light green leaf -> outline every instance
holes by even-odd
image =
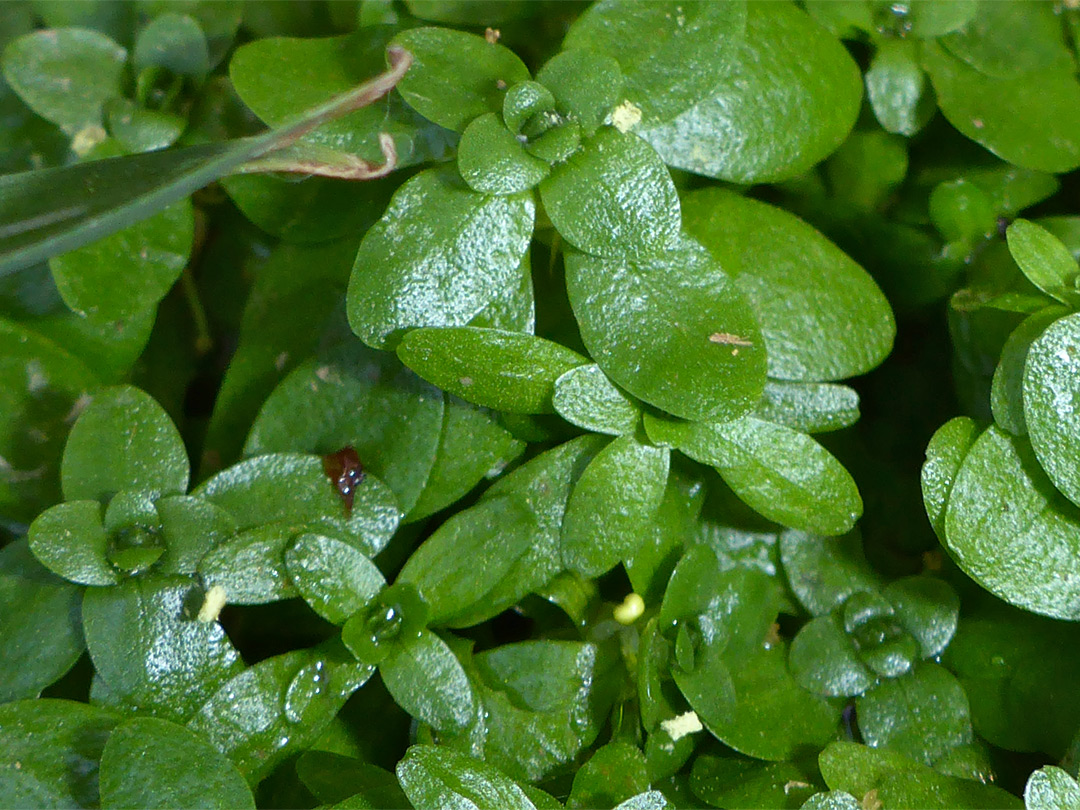
[[[229,808],[255,808],[255,800],[243,777],[231,762],[205,740],[184,727],[164,720],[141,718],[123,723],[112,732],[102,754],[100,769],[100,789],[103,808],[150,808],[201,807],[225,810]]]
[[[1049,306],[1031,314],[1012,331],[1002,348],[1000,359],[993,375],[990,394],[990,403],[995,422],[1001,427],[1015,435],[1025,435],[1027,431],[1023,390],[1026,362],[1032,343],[1041,337],[1048,327],[1068,312],[1063,306]]]
[[[443,746],[414,745],[410,747],[396,769],[401,785],[415,807],[459,807],[463,810],[535,810],[535,806],[519,786],[493,766]]]
[[[706,420],[734,419],[751,410],[764,388],[766,359],[764,343],[755,317],[742,294],[707,251],[691,239],[682,238],[663,255],[652,259],[599,258],[573,252],[566,257],[567,289],[583,341],[593,358],[612,381],[643,401],[683,418]]]
[[[967,417],[956,417],[943,425],[934,433],[926,449],[926,460],[921,469],[921,485],[924,503],[930,522],[939,538],[944,538],[946,509],[953,484],[966,455],[978,437],[980,430],[974,421]]]
[[[395,702],[408,713],[440,732],[451,732],[462,729],[472,720],[475,712],[476,697],[464,669],[445,641],[429,630],[422,630],[419,636],[396,647],[380,665],[380,674]]]
[[[840,535],[850,530],[862,513],[862,501],[852,477],[829,452],[808,436],[777,424],[749,416],[727,423],[679,423],[647,417],[644,424],[653,442],[670,444],[700,463],[712,465],[741,500],[766,518],[794,529],[826,535]]]
[[[561,545],[563,561],[568,568],[588,577],[598,576],[634,554],[644,540],[663,496],[667,481],[670,455],[669,449],[637,442],[631,435],[616,439],[598,453],[578,479],[568,501],[562,529]]]
[[[239,531],[205,555],[200,561],[197,569],[199,576],[207,585],[223,588],[229,602],[242,605],[266,604],[296,596],[297,591],[286,572],[284,554],[286,547],[301,528],[278,522]]]
[[[621,132],[614,128],[606,128],[583,142],[580,150],[552,169],[551,175],[540,184],[540,194],[546,211],[556,229],[565,240],[583,252],[599,256],[644,258],[662,253],[676,238],[680,227],[679,199],[670,175],[654,149],[634,134]]]
[[[211,69],[209,49],[206,37],[196,20],[186,14],[167,12],[156,17],[139,32],[132,57],[133,67],[137,73],[149,68],[160,67],[180,76],[189,76],[201,82]]]
[[[886,679],[857,699],[856,704],[860,732],[868,745],[875,747],[886,747],[930,765],[953,748],[970,742],[974,739],[969,713],[968,700],[963,688],[953,675],[935,663],[922,662],[909,672],[896,678]]]
[[[9,43],[3,52],[2,65],[4,79],[27,105],[44,118],[58,125],[72,136],[85,127],[102,124],[102,106],[106,101],[120,96],[127,52],[105,34],[83,28],[59,28],[27,34]]]
[[[640,423],[641,412],[638,406],[609,380],[598,365],[592,364],[574,367],[556,379],[553,400],[554,408],[564,419],[587,430],[614,435],[632,434]]]
[[[461,132],[470,121],[487,112],[501,112],[504,88],[530,78],[528,69],[513,52],[502,46],[474,34],[440,28],[413,28],[396,36],[392,42],[413,53],[414,63],[397,87],[407,103],[426,118],[444,127]]]
[[[139,577],[113,587],[88,589],[83,601],[83,619],[87,645],[98,677],[105,682],[109,695],[119,702],[118,708],[140,711],[180,722],[186,720],[227,680],[243,670],[243,662],[218,623],[196,620],[204,593],[188,577],[153,578]]]
[[[840,612],[835,611],[818,616],[803,626],[792,642],[789,653],[788,665],[796,681],[804,688],[815,693],[833,697],[851,697],[863,694],[877,681],[876,675],[861,661],[853,644],[845,630]]]
[[[645,758],[640,749],[628,742],[616,740],[601,746],[578,770],[574,777],[570,794],[566,801],[566,808],[593,808],[615,806],[645,791],[649,786]]]
[[[916,134],[929,120],[936,108],[929,80],[918,61],[918,49],[914,42],[901,39],[883,39],[878,42],[876,51],[865,76],[868,99],[878,121],[886,131],[910,137]],[[926,4],[937,6],[961,5],[960,2]]]
[[[371,601],[386,583],[380,571],[372,562],[353,547],[335,539],[314,534],[305,534],[298,537],[285,553],[285,563],[290,579],[312,609],[331,622],[340,625]]]
[[[347,298],[350,325],[366,344],[376,348],[393,348],[405,329],[427,326],[464,326],[505,290],[519,282],[522,260],[532,235],[535,206],[530,194],[503,196],[480,195],[467,187],[453,170],[430,169],[410,179],[395,194],[383,218],[367,232],[357,254]]]
[[[850,794],[844,791],[829,791],[812,795],[801,807],[801,810],[862,810],[862,803]]]
[[[768,374],[772,378],[810,382],[836,380],[864,373],[879,364],[890,352],[896,328],[888,302],[870,275],[810,225],[785,211],[717,187],[688,194],[683,202],[685,229],[705,246],[733,278],[758,315],[768,354]]]
[[[388,353],[375,351],[350,337],[338,346],[300,364],[274,389],[256,416],[245,445],[245,456],[292,451],[330,454],[348,446],[354,447],[364,468],[390,487],[403,511],[411,509],[423,489],[435,459],[444,409],[442,393],[415,376]]]
[[[397,349],[400,360],[422,377],[443,389],[477,405],[511,413],[548,413],[553,411],[552,398],[556,379],[570,369],[587,363],[587,359],[557,343],[523,333],[473,327],[415,329],[406,334]]]
[[[1044,227],[1024,219],[1018,219],[1009,225],[1006,234],[1010,253],[1028,279],[1045,293],[1067,305],[1076,306],[1080,301],[1080,296],[1075,285],[1080,272],[1080,267],[1070,251],[1060,240]]]
[[[164,494],[184,494],[187,489],[190,469],[183,440],[165,410],[148,394],[132,386],[118,386],[98,390],[71,429],[62,462],[61,473],[64,495],[67,500],[99,499],[104,501],[124,489],[148,490]]]
[[[50,264],[60,295],[68,306],[78,314],[97,321],[126,320],[156,306],[169,290],[188,262],[194,239],[194,214],[190,201],[180,201],[152,217],[91,244],[51,259]]]
[[[29,547],[39,561],[53,572],[70,581],[87,585],[111,585],[119,582],[121,576],[108,560],[109,537],[102,523],[103,516],[101,503],[93,500],[78,500],[59,504],[48,509],[36,518],[29,528]]]
[[[1069,810],[1080,805],[1080,784],[1062,768],[1048,765],[1043,767],[1031,774],[1024,791],[1025,807],[1029,810]]]
[[[85,649],[81,624],[81,589],[50,574],[34,559],[25,541],[15,541],[0,549],[0,649],[4,650],[0,663],[0,703],[36,697],[40,691],[66,673]]]
[[[81,808],[97,807],[98,802],[98,762],[109,734],[120,718],[105,708],[67,700],[38,699],[12,702],[0,706],[0,758],[8,764],[0,778],[5,803],[15,807]]]
[[[166,12],[181,12],[192,17],[198,22],[208,41],[211,65],[215,65],[219,63],[230,47],[246,10],[250,13],[250,7],[245,8],[242,0],[136,0],[135,4],[139,12],[147,18],[154,18]]]
[[[174,144],[184,132],[188,122],[182,117],[174,113],[140,107],[133,101],[125,98],[111,100],[105,107],[107,128],[110,134],[125,153],[140,153],[161,150]]]
[[[458,149],[458,169],[465,182],[475,191],[488,194],[507,195],[522,192],[532,188],[547,176],[550,169],[546,163],[526,152],[522,143],[502,122],[497,113],[486,113],[472,121],[464,131]]]
[[[1080,504],[1080,470],[1076,463],[1080,447],[1080,410],[1076,407],[1080,394],[1080,314],[1073,314],[1053,322],[1030,346],[1025,364],[1023,384],[1023,405],[1031,444],[1042,467],[1058,489],[1075,504]]]
[[[1009,436],[993,425],[982,434],[967,454],[953,484],[945,517],[945,540],[953,557],[964,571],[994,594],[1025,609],[1062,619],[1080,619],[1080,569],[1080,510],[1057,492],[1039,465],[1031,446],[1023,439]]]
[[[860,417],[858,392],[844,385],[825,383],[784,382],[771,380],[766,383],[762,398],[755,412],[755,416],[806,433],[822,433],[841,429],[855,424]]]
[[[907,6],[909,16],[903,21],[910,26],[912,35],[921,38],[932,38],[941,36],[966,26],[983,10],[978,0],[951,0],[951,2],[937,2],[937,0],[916,0]]]
[[[1030,72],[1057,68],[1072,71],[1072,61],[1061,35],[1061,23],[1050,6],[1006,1],[980,5],[975,14],[966,2],[957,11],[967,14],[968,20],[956,30],[941,39],[941,45],[951,53],[981,73],[992,77],[1011,78]]]

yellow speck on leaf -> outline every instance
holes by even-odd
[[[219,585],[214,585],[205,594],[204,601],[197,616],[197,620],[202,623],[208,623],[216,621],[227,602],[227,596],[225,588]]]
[[[629,100],[625,100],[613,109],[610,115],[611,124],[621,133],[626,133],[635,126],[642,120],[642,110]]]
[[[490,44],[496,44],[499,40],[501,36],[501,31],[498,29],[494,29],[490,27],[487,27],[484,35],[486,41]]]
[[[703,730],[703,726],[697,714],[693,711],[692,710],[662,722],[661,726],[666,733],[670,736],[673,741],[677,741],[688,734],[695,733]]]
[[[107,138],[107,134],[104,128],[97,124],[90,124],[78,131],[72,138],[70,148],[79,157],[84,157],[95,147]]]
[[[632,592],[625,597],[622,604],[616,607],[613,612],[614,617],[620,624],[627,625],[631,625],[644,613],[645,605],[643,598],[637,593]]]

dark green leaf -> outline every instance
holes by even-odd
[[[188,485],[189,467],[186,450],[177,429],[163,408],[149,395],[131,386],[119,386],[99,390],[72,427],[64,453],[61,471],[64,495],[67,500],[107,499],[123,489],[144,489],[166,494],[185,494]]]
[[[1062,306],[1044,307],[1028,317],[1010,334],[1003,347],[998,365],[994,372],[990,395],[991,407],[995,422],[1001,427],[1015,435],[1025,435],[1027,431],[1023,390],[1026,361],[1032,344],[1057,320],[1068,312]]]
[[[125,153],[139,153],[160,150],[174,144],[183,133],[188,121],[177,114],[138,107],[136,103],[128,99],[115,99],[106,105],[106,116],[109,132]]]
[[[0,703],[33,697],[68,671],[85,648],[81,624],[81,589],[50,574],[31,555],[26,542],[16,541],[0,549],[0,650]]]
[[[505,124],[504,128],[514,135],[521,135],[524,125],[530,124],[530,131],[534,125],[529,123],[535,117],[554,110],[555,100],[550,90],[542,84],[534,81],[527,80],[514,84],[504,96],[502,110],[502,120]],[[494,120],[498,121],[498,115],[494,113],[487,113],[473,122],[487,119],[491,116],[495,116]],[[536,119],[545,123],[554,120],[549,118]],[[527,142],[528,135],[522,140],[515,139],[518,143]]]
[[[1010,78],[1032,71],[1056,68],[1071,70],[1072,62],[1062,39],[1059,21],[1049,6],[1033,6],[1020,2],[998,2],[980,7],[974,15],[968,3],[961,4],[962,13],[969,18],[956,30],[941,39],[941,43],[945,48],[981,73],[993,77]]]
[[[535,806],[519,786],[493,766],[445,747],[417,745],[410,747],[397,767],[397,774],[403,788],[415,807],[460,807],[465,810],[535,810]]]
[[[1029,778],[1024,791],[1025,807],[1029,810],[1069,810],[1080,805],[1080,786],[1074,778],[1060,768],[1048,765],[1034,772]]]
[[[1030,445],[1022,439],[1010,437],[994,425],[981,435],[966,456],[953,484],[945,517],[945,538],[951,553],[961,568],[987,589],[1014,604],[1039,613],[1066,619],[1080,619],[1080,573],[1080,509],[1064,499],[1055,489],[1038,464]],[[1029,431],[1033,424],[1029,410]]]
[[[620,94],[623,87],[623,79],[618,62],[611,57],[586,50],[568,50],[558,54],[545,63],[537,75],[537,81],[549,90],[554,97],[557,112],[563,116],[577,122],[586,136],[592,135],[599,126],[604,123],[620,100]]]
[[[108,560],[109,537],[102,523],[102,508],[99,502],[91,500],[81,500],[59,504],[42,513],[30,526],[29,535],[30,548],[39,561],[55,573],[71,581],[88,585],[111,585],[120,581],[120,575]]]
[[[118,721],[117,715],[103,708],[67,700],[40,699],[12,702],[0,706],[0,757],[7,765],[0,776],[3,801],[13,807],[86,808],[98,806],[98,762],[109,734]]]
[[[239,531],[205,555],[198,564],[198,574],[207,585],[223,588],[229,603],[248,605],[263,604],[297,596],[297,591],[286,571],[284,551],[301,527],[278,523],[271,524],[253,527]]]
[[[111,733],[101,757],[100,789],[103,808],[173,808],[177,807],[234,808],[255,808],[255,801],[243,777],[229,760],[205,740],[186,728],[164,720],[141,718],[123,723]]]
[[[476,697],[464,669],[447,644],[438,635],[423,629],[419,636],[398,646],[380,665],[380,673],[387,689],[398,705],[414,717],[442,732],[453,732],[466,726],[473,718],[476,706]],[[410,792],[410,798],[416,803],[415,798]]]
[[[174,74],[191,77],[201,81],[210,70],[210,55],[206,38],[196,19],[186,14],[167,12],[156,17],[139,32],[132,57],[133,65],[137,73],[152,67],[164,68]]]
[[[316,749],[303,752],[296,762],[297,774],[306,787],[323,803],[337,803],[352,798],[349,807],[392,808],[406,808],[410,805],[394,774],[381,768],[354,758]],[[367,803],[358,803],[357,797]]]
[[[696,796],[714,807],[755,807],[782,810],[801,807],[819,783],[816,767],[804,761],[777,763],[762,763],[749,760],[703,755],[695,760],[690,776],[690,786]]]
[[[366,234],[358,252],[348,292],[349,325],[367,344],[377,348],[394,348],[403,330],[425,326],[464,326],[500,295],[501,291],[516,285],[522,271],[521,261],[531,240],[535,206],[530,194],[503,196],[480,195],[467,187],[453,170],[430,169],[410,179],[395,194],[384,216]]]
[[[187,726],[225,754],[252,785],[257,784],[278,762],[312,745],[335,717],[350,694],[366,682],[374,671],[372,667],[344,661],[348,653],[321,654],[314,650],[297,650],[261,661],[225,682],[188,722]]]
[[[921,484],[924,503],[930,522],[939,538],[945,538],[945,515],[951,489],[965,457],[977,439],[980,431],[974,421],[967,417],[956,417],[940,427],[933,435],[926,449],[926,459],[921,472]]]
[[[886,679],[857,699],[856,706],[860,732],[869,746],[885,747],[930,764],[955,747],[972,741],[973,737],[967,697],[962,686],[947,670],[933,663],[923,662],[899,678]]]
[[[838,610],[813,619],[800,630],[791,644],[788,663],[793,676],[802,687],[816,693],[832,697],[849,697],[863,694],[877,681],[876,676],[860,659],[844,627]]]
[[[855,424],[860,417],[858,392],[846,386],[828,383],[811,383],[768,381],[755,413],[759,417],[805,433],[822,433],[841,429]]]
[[[236,522],[226,511],[201,499],[187,496],[171,496],[154,501],[154,508],[159,518],[166,551],[157,566],[162,573],[194,574],[200,561],[207,553],[236,533]]]
[[[496,113],[486,113],[472,121],[464,131],[458,150],[458,169],[465,182],[475,191],[488,194],[507,195],[525,191],[539,184],[549,173],[549,165],[526,152],[523,144],[502,122]]]
[[[303,363],[277,386],[254,420],[245,447],[246,456],[291,451],[331,454],[349,445],[356,449],[364,470],[384,481],[394,493],[403,512],[411,509],[420,495],[434,463],[444,411],[442,394],[403,367],[392,355],[371,350],[352,337],[332,350]]]
[[[104,681],[111,696],[120,702],[120,708],[140,711],[181,722],[187,719],[227,680],[243,670],[243,662],[218,623],[196,618],[204,593],[188,578],[152,578],[140,577],[109,588],[94,588],[87,591],[83,603],[83,619],[87,645],[98,677]]]
[[[685,228],[707,248],[733,278],[758,315],[768,355],[768,372],[772,378],[810,382],[840,379],[864,373],[879,364],[890,351],[896,328],[888,303],[871,276],[819,232],[788,212],[716,187],[687,195],[684,201]]]
[[[631,436],[624,436],[616,439],[598,453],[581,475],[570,496],[563,522],[561,544],[563,561],[568,568],[590,577],[598,576],[632,555],[644,540],[663,496],[667,481],[670,454],[668,449],[640,443]]]
[[[546,211],[557,231],[569,243],[583,252],[600,256],[641,258],[658,255],[676,240],[680,226],[679,201],[675,187],[663,163],[652,147],[633,134],[606,127],[584,143],[580,150],[553,168],[551,175],[540,184],[540,194]]]
[[[402,361],[424,378],[443,389],[477,405],[511,413],[551,413],[555,381],[569,369],[587,363],[587,359],[557,343],[523,333],[473,327],[415,329],[407,334],[396,349]]]
[[[635,746],[623,741],[613,741],[599,748],[575,774],[571,792],[566,802],[566,808],[593,808],[614,806],[645,791],[649,785],[644,754]]]
[[[862,803],[850,794],[844,791],[829,791],[814,794],[802,806],[801,810],[862,810]],[[834,2],[828,2],[824,5],[834,5]]]
[[[635,397],[675,415],[690,419],[735,419],[750,410],[762,394],[765,378],[765,347],[757,321],[742,295],[708,252],[691,239],[682,238],[663,255],[654,259],[598,258],[572,252],[566,260],[568,294],[586,347],[606,374]]]
[[[829,535],[840,535],[850,530],[862,512],[862,502],[856,486],[850,475],[830,453],[808,436],[777,424],[749,416],[726,423],[699,423],[663,421],[646,416],[646,428],[652,441],[672,445],[697,461],[715,466],[724,480],[743,502],[768,519],[799,530]]]
[[[334,539],[313,534],[299,536],[285,553],[286,567],[290,578],[305,600],[315,611],[332,623],[341,624],[371,601],[386,583],[378,568],[372,562],[353,547]]]
[[[564,419],[587,430],[615,435],[633,434],[640,422],[641,412],[637,405],[611,382],[596,364],[574,367],[556,380],[553,401],[554,408]]]
[[[504,88],[530,78],[528,69],[513,52],[502,46],[476,35],[458,31],[431,27],[411,29],[396,36],[392,42],[413,53],[414,63],[397,87],[406,102],[426,118],[444,127],[461,132],[470,121],[487,112],[501,112]]]
[[[1045,293],[1068,305],[1075,306],[1080,300],[1075,284],[1080,273],[1080,267],[1068,248],[1048,230],[1035,223],[1020,219],[1010,224],[1006,233],[1010,253],[1028,279]]]
[[[912,576],[895,580],[882,590],[882,595],[892,604],[897,619],[919,644],[919,653],[922,658],[935,658],[941,654],[949,643],[956,631],[960,605],[959,597],[945,581],[925,576]]]
[[[119,97],[127,52],[104,34],[82,28],[60,28],[33,32],[15,40],[4,49],[2,61],[4,79],[28,106],[44,118],[60,126],[73,135],[86,127],[102,124],[102,105],[110,99]]]
[[[829,538],[794,530],[786,530],[779,537],[780,554],[787,580],[793,592],[805,609],[815,616],[826,614],[839,605],[850,595],[859,591],[877,591],[881,581],[867,563],[863,550],[862,536],[856,531],[837,538]]]

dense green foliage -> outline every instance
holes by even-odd
[[[592,808],[1061,809],[1080,806],[1080,379],[1080,99],[1078,3],[971,0],[843,0],[671,2],[511,0],[8,0],[0,21],[0,807]]]

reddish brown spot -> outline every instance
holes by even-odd
[[[336,488],[345,506],[346,516],[351,514],[356,489],[364,481],[365,473],[357,452],[352,446],[347,446],[338,451],[323,457],[323,467],[324,471]]]

